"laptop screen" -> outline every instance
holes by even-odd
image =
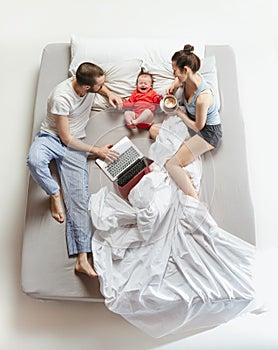
[[[109,178],[111,181],[115,181],[124,173],[131,169],[133,164],[138,163],[138,161],[144,157],[143,153],[139,150],[133,142],[126,136],[113,145],[112,149],[119,153],[119,158],[112,162],[108,162],[98,159],[96,161],[97,164],[101,169]]]

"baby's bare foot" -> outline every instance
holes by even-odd
[[[62,205],[61,200],[60,192],[59,192],[54,195],[51,195],[50,198],[50,207],[51,213],[53,218],[60,223],[63,223],[64,221],[64,214]]]

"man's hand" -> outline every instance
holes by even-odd
[[[107,85],[103,85],[101,90],[98,92],[102,95],[108,98],[109,103],[115,108],[117,108],[120,110],[121,110],[123,106],[123,102],[120,96],[119,96],[115,93],[109,90],[106,86]]]
[[[116,94],[112,92],[111,91],[108,95],[108,99],[110,104],[115,108],[119,108],[117,109],[122,110],[123,105],[123,101],[122,101],[121,97]]]
[[[106,161],[112,162],[117,159],[118,159],[119,155],[119,153],[111,149],[111,147],[114,145],[112,144],[108,144],[102,147],[94,147],[94,153],[98,155],[97,156],[103,160],[108,160]]]

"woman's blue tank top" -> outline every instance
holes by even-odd
[[[202,79],[201,85],[198,88],[194,94],[194,96],[191,102],[189,104],[185,98],[184,99],[184,105],[191,119],[195,120],[196,114],[196,102],[197,98],[201,92],[207,89],[209,89],[213,92],[211,88],[204,79],[201,74],[198,73]],[[206,125],[216,125],[221,123],[220,115],[217,106],[215,99],[213,103],[208,109],[207,117],[206,121]]]

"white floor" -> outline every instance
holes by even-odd
[[[38,1],[34,0],[9,0],[1,10],[0,16],[1,70],[0,94],[1,98],[1,135],[0,139],[1,161],[0,184],[1,201],[0,220],[0,274],[1,278],[0,297],[0,350],[107,350],[111,349],[132,350],[248,350],[278,350],[277,259],[278,255],[277,216],[278,179],[277,160],[277,80],[278,45],[277,34],[278,13],[276,0],[209,0],[200,0],[196,2],[181,0],[170,2],[165,0],[155,1],[142,0],[138,3],[126,0],[83,1],[59,0]],[[101,37],[145,37],[150,34],[154,37],[172,36],[176,33],[184,33],[185,39],[230,45],[234,48],[237,62],[240,97],[245,124],[251,192],[253,197],[259,247],[263,248],[261,263],[260,294],[267,303],[269,311],[259,315],[246,315],[214,329],[187,338],[176,336],[158,340],[152,339],[143,334],[118,316],[110,313],[103,304],[56,302],[41,302],[23,295],[20,290],[20,262],[22,231],[24,222],[27,181],[26,154],[29,146],[37,78],[42,49],[50,42],[68,42],[72,33]],[[277,250],[272,253],[269,249],[275,246]]]

